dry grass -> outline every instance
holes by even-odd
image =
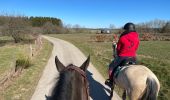
[[[111,42],[113,39],[113,34],[94,34],[96,35],[92,35],[90,38],[90,41],[99,42]]]
[[[22,72],[19,76],[11,78],[7,85],[9,85],[2,90],[4,91],[0,91],[0,99],[3,100],[29,100],[33,93],[37,84],[42,73],[45,65],[51,53],[52,49],[52,44],[45,40],[43,40],[43,44],[42,48],[32,59],[32,65],[28,68],[22,71]],[[24,45],[19,44],[21,45],[16,44],[18,45],[10,45],[12,46],[7,45],[2,47],[0,47],[4,49],[5,50],[1,51],[4,55],[3,54],[3,59],[0,59],[0,60],[3,64],[7,66],[7,69],[5,66],[1,66],[2,68],[1,70],[2,72],[5,71],[8,73],[10,72],[11,67],[16,64],[11,64],[13,65],[9,67],[11,60],[12,62],[16,61],[13,59],[17,58],[16,56],[20,55],[18,53],[29,53],[29,51],[27,51],[29,47],[30,46],[26,44]],[[27,49],[22,49],[25,48]],[[17,53],[15,52],[19,52]],[[7,60],[4,60],[5,59]]]

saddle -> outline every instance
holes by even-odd
[[[135,65],[136,63],[135,59],[133,58],[129,58],[127,59],[122,61],[120,65],[119,63],[119,65],[115,70],[113,74],[113,77],[117,78],[118,75],[121,71],[122,70],[127,67],[129,66],[127,65]]]
[[[105,84],[109,86],[110,87],[114,86],[113,85],[113,82],[115,82],[114,79],[117,78],[117,77],[119,74],[123,69],[128,67],[128,65],[135,65],[136,63],[136,62],[135,58],[130,58],[123,60],[118,66],[115,70],[116,71],[112,72],[112,74],[113,80],[107,79],[105,82]]]

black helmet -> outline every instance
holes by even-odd
[[[130,23],[126,23],[123,28],[124,30],[129,31],[137,31],[135,29],[135,25],[134,24],[129,22]]]

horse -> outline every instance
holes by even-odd
[[[59,72],[59,78],[54,87],[52,91],[51,95],[49,99],[52,100],[90,100],[89,97],[89,91],[88,82],[86,76],[86,72],[87,68],[89,65],[90,59],[90,55],[87,59],[80,67],[78,67],[72,64],[70,64],[66,67],[60,62],[57,56],[55,58],[55,62],[57,69]]]
[[[119,72],[116,78],[114,76],[113,78],[114,80],[113,87],[111,87],[111,94],[110,96],[112,99],[114,87],[116,85],[124,90],[122,97],[123,100],[126,100],[126,95],[128,95],[129,99],[132,100],[156,100],[158,95],[158,93],[160,89],[160,84],[158,79],[154,73],[148,68],[146,66],[140,65],[126,65],[128,66],[124,66]]]

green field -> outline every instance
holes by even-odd
[[[23,70],[22,74],[15,78],[10,81],[10,83],[9,87],[8,87],[2,91],[0,91],[0,100],[30,100],[31,97],[34,91],[42,73],[45,66],[51,53],[52,49],[52,44],[48,42],[49,41],[43,39],[43,44],[42,48],[32,59],[32,65],[28,68],[24,70]],[[0,47],[0,74],[1,78],[3,78],[5,74],[10,72],[11,68],[15,66],[15,62],[17,57],[21,54],[28,54],[29,52],[29,44],[21,43],[16,44],[12,42],[12,38],[6,37],[0,37],[0,41],[2,45]]]
[[[157,76],[161,84],[161,88],[158,99],[161,100],[168,100],[168,98],[170,98],[170,57],[170,41],[141,41],[139,51],[138,49],[138,54],[137,59],[138,57],[138,63],[146,66],[152,70]],[[78,47],[86,56],[90,54],[91,56],[91,61],[101,74],[106,78],[107,78],[107,72],[108,64],[111,62],[112,58],[112,51],[111,42],[92,42],[91,37],[91,36],[95,34],[59,34],[55,35],[49,35],[51,36],[63,39],[68,41],[72,43]]]

